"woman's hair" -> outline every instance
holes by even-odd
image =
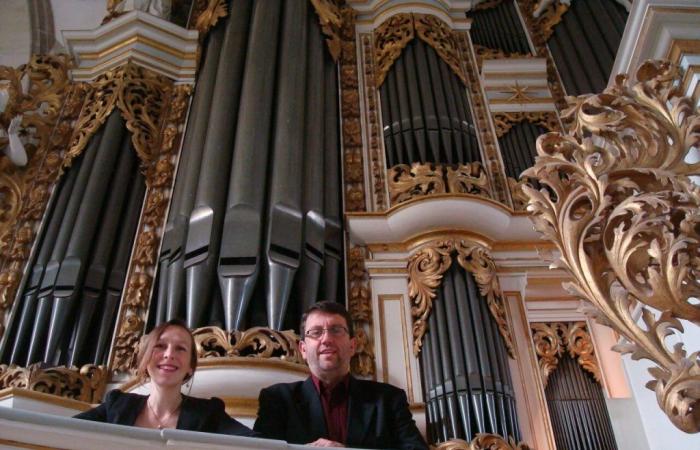
[[[191,375],[186,376],[182,382],[187,382],[193,375],[197,366],[197,351],[194,339],[190,330],[182,320],[178,319],[172,319],[157,326],[140,341],[137,363],[136,378],[141,382],[146,382],[149,378],[147,367],[152,355],[154,348],[160,337],[167,328],[172,327],[179,327],[187,331],[189,338],[190,336],[191,352],[190,359]]]

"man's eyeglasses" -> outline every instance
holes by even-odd
[[[324,332],[328,332],[330,336],[335,338],[343,336],[349,333],[347,328],[343,326],[339,325],[335,325],[328,328],[313,328],[305,331],[305,338],[315,339],[313,340],[319,339],[323,336]]]

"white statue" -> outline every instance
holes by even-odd
[[[11,161],[18,166],[25,166],[28,160],[27,153],[21,140],[19,135],[22,118],[22,113],[13,116],[11,109],[17,107],[9,102],[13,96],[24,96],[28,92],[29,84],[29,80],[26,75],[21,79],[19,92],[11,92],[11,89],[16,91],[19,90],[10,83],[0,84],[0,138],[7,137],[8,143],[3,150]]]
[[[117,16],[130,11],[135,10],[143,11],[158,17],[168,20],[170,16],[171,8],[171,0],[108,0],[107,5],[107,10],[111,17]]]

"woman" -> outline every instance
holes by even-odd
[[[173,428],[185,430],[249,436],[253,436],[257,434],[225,413],[224,402],[217,398],[205,399],[191,397],[181,394],[181,386],[192,377],[197,365],[197,355],[194,340],[190,331],[181,320],[172,320],[158,326],[150,332],[140,346],[138,360],[137,377],[142,383],[150,379],[151,385],[150,395],[146,396],[113,390],[106,396],[105,400],[100,406],[75,416],[81,419],[158,429]]]

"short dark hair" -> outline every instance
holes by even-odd
[[[300,327],[301,339],[303,340],[305,336],[305,326],[307,318],[314,312],[329,314],[339,315],[345,319],[350,338],[354,337],[354,331],[352,318],[343,304],[333,301],[321,301],[314,304],[305,311],[301,318]]]
[[[184,382],[186,382],[193,376],[197,366],[198,358],[196,344],[191,331],[187,326],[185,322],[179,319],[172,319],[158,325],[149,333],[143,338],[140,344],[137,360],[136,378],[141,382],[146,382],[149,378],[147,367],[156,344],[158,340],[165,330],[170,327],[178,327],[187,331],[190,338],[191,349],[190,358],[190,362],[192,374],[185,377]]]

